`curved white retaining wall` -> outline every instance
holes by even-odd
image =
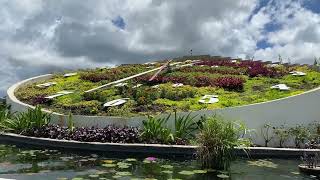
[[[300,124],[308,125],[309,124],[320,120],[320,113],[319,109],[320,105],[320,87],[298,95],[271,101],[243,106],[226,108],[213,110],[204,110],[193,112],[193,115],[197,115],[198,119],[201,115],[205,115],[209,116],[213,114],[219,114],[227,119],[239,120],[245,122],[249,129],[254,129],[253,138],[255,143],[263,145],[264,141],[260,134],[261,128],[264,124],[268,123],[275,126],[285,125],[291,127]],[[96,126],[103,127],[109,124],[112,124],[120,126],[142,126],[142,121],[147,117],[133,117],[131,118],[121,117],[89,116],[77,115],[73,115],[75,126]],[[12,110],[18,112],[25,111],[29,108],[33,108],[33,106],[24,103],[20,101],[14,96],[14,92],[19,88],[28,84],[48,79],[52,77],[51,73],[22,81],[10,87],[7,92],[7,103],[11,105]],[[65,124],[68,115],[65,115],[53,112],[52,117],[53,123]],[[170,120],[169,126],[173,126],[173,120]],[[179,115],[185,115],[185,112],[179,113]],[[277,141],[272,142],[277,144]],[[46,110],[45,110],[47,112],[51,112]]]

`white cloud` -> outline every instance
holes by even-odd
[[[273,45],[273,47],[264,49],[257,50],[255,53],[255,56],[261,59],[269,59],[276,60],[279,53],[284,59],[290,58],[292,62],[299,63],[313,63],[313,57],[320,57],[320,15],[314,13],[307,9],[303,8],[299,2],[295,1],[281,1],[276,7],[269,5],[266,9],[266,13],[271,15],[273,23],[278,24],[281,28],[273,32],[267,33],[266,38],[267,42]]]
[[[1,78],[0,87],[5,88],[11,83],[26,77],[57,70],[99,66],[108,64],[149,61],[151,59],[167,58],[185,55],[192,49],[195,54],[206,54],[244,57],[248,55],[261,59],[272,60],[277,59],[278,53],[297,62],[308,62],[309,57],[319,56],[320,36],[319,15],[312,12],[302,7],[298,1],[288,0],[275,1],[271,0],[266,6],[255,11],[260,1],[256,0],[223,0],[204,0],[198,1],[186,0],[182,1],[174,0],[170,1],[158,0],[126,0],[122,1],[112,0],[79,1],[75,0],[62,1],[50,0],[5,0],[0,2],[0,50],[1,61],[0,72]],[[111,21],[119,16],[123,17],[126,24],[124,29],[117,28]],[[263,40],[273,45],[273,47],[262,49],[257,49],[257,42]],[[266,32],[267,23],[276,23],[280,27],[272,32]]]

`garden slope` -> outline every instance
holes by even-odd
[[[320,107],[320,87],[298,95],[297,95],[272,101],[243,106],[219,109],[195,111],[193,114],[197,114],[199,119],[201,115],[208,115],[218,113],[222,114],[223,116],[237,120],[242,120],[247,124],[248,128],[255,129],[257,135],[254,139],[255,143],[263,145],[264,141],[259,134],[260,129],[265,123],[269,123],[278,126],[285,124],[289,126],[293,126],[297,124],[309,124],[320,119],[320,113],[317,108]],[[145,117],[115,117],[93,116],[74,115],[74,120],[75,126],[98,126],[103,127],[108,124],[112,124],[122,126],[126,125],[133,126],[140,126]],[[21,102],[15,97],[14,92],[20,87],[24,85],[51,78],[52,75],[44,75],[42,76],[36,77],[22,81],[10,87],[7,92],[7,103],[11,105],[13,111],[21,112],[32,106]],[[67,118],[66,116],[58,113],[52,113],[53,122],[64,124]],[[182,112],[178,114],[186,114]],[[171,120],[170,123],[174,123]]]

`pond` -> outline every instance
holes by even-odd
[[[247,160],[249,159],[241,159],[234,162],[231,168],[230,172],[225,172],[210,170],[202,170],[195,160],[184,161],[163,159],[155,157],[148,157],[136,159],[134,157],[110,158],[110,155],[103,155],[65,152],[49,149],[34,149],[17,147],[12,145],[0,145],[0,178],[4,178],[22,180],[45,180],[54,179],[65,180],[69,179],[76,180],[93,179],[97,180],[116,179],[126,179],[130,180],[137,179],[167,179],[175,180],[182,179],[195,179],[199,180],[204,179],[230,179],[234,180],[251,179],[271,179],[275,180],[290,179],[315,179],[315,177],[303,175],[299,173],[297,166],[300,162],[297,160],[264,159]]]

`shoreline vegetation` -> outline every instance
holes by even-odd
[[[0,131],[7,132],[32,137],[36,137],[65,140],[72,140],[80,142],[123,143],[155,144],[176,145],[191,145],[198,146],[196,152],[196,157],[203,169],[208,169],[228,170],[232,162],[236,157],[234,153],[236,148],[240,148],[246,153],[251,154],[245,148],[255,146],[252,142],[251,135],[253,130],[247,129],[246,125],[239,121],[232,121],[216,115],[208,117],[202,116],[198,121],[189,114],[184,116],[177,116],[176,112],[173,114],[174,118],[174,129],[168,128],[167,122],[171,114],[164,118],[158,119],[151,116],[143,122],[143,126],[139,128],[133,127],[124,127],[120,128],[112,125],[104,128],[86,127],[74,127],[72,115],[70,112],[66,126],[61,126],[50,123],[50,114],[44,113],[39,105],[34,109],[30,109],[26,112],[10,113],[10,107],[4,104],[0,106]],[[319,131],[320,123],[315,123],[308,127],[300,125],[289,128],[284,126],[274,127],[270,125],[265,125],[260,131],[270,136],[264,136],[267,144],[272,140],[278,142],[281,148],[285,147],[289,138],[294,138],[295,142],[296,148],[300,148],[319,149],[319,144],[318,140],[320,136]]]

